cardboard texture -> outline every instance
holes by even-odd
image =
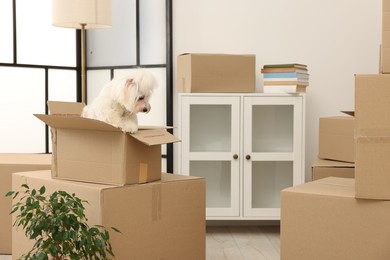
[[[354,163],[352,163],[330,160],[326,160],[318,158],[313,162],[312,167],[312,181],[324,178],[331,177],[354,178]]]
[[[43,184],[47,190],[46,195],[58,190],[63,190],[69,193],[74,193],[80,198],[89,202],[85,207],[85,213],[90,226],[99,224],[108,227],[116,227],[123,233],[110,232],[110,240],[117,260],[135,259],[140,260],[160,259],[179,260],[185,259],[194,260],[205,259],[205,180],[201,178],[169,174],[162,174],[162,180],[145,184],[138,184],[123,186],[117,186],[52,179],[49,171],[42,171],[34,174],[29,172],[17,173],[13,175],[13,189],[18,189],[21,184],[26,183],[32,188],[40,188]],[[31,248],[34,241],[28,240],[25,236],[23,230],[13,227],[13,259],[16,259]]]
[[[390,260],[390,248],[388,244],[390,237],[390,201],[363,200],[355,198],[355,180],[350,178],[339,178],[331,177],[282,190],[281,195],[281,260],[344,260],[348,259],[359,260],[373,259],[378,260]]]
[[[161,179],[161,144],[173,143],[179,141],[176,137],[167,132],[165,128],[153,127],[141,127],[136,134],[128,134],[113,126],[101,121],[80,117],[81,110],[84,105],[79,103],[61,102],[48,102],[51,115],[34,115],[52,128],[53,157],[52,172],[52,177],[56,178],[89,182],[118,185],[123,185],[149,182]]]
[[[255,80],[256,70],[256,66],[255,55],[243,55],[221,54],[196,54],[186,53],[178,56],[177,61],[177,92],[190,92],[194,93],[207,92],[229,92],[248,93],[256,91],[256,84]]]
[[[388,0],[383,0],[382,17],[382,34],[381,55],[381,73],[390,73],[390,1]]]
[[[355,160],[356,198],[379,199],[390,199],[390,128],[390,120],[387,113],[390,109],[390,75],[386,74],[381,74],[377,75],[355,75],[355,143]]]
[[[0,186],[0,254],[11,254],[12,221],[10,213],[11,212],[12,202],[11,198],[5,196],[6,193],[12,190],[12,173],[16,172],[25,171],[46,170],[51,168],[51,154],[0,154],[0,179],[1,177]]]
[[[355,162],[354,139],[354,118],[349,116],[335,116],[333,117],[323,117],[319,119],[319,150],[318,157],[325,159],[338,160],[336,161]]]

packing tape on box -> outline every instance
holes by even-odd
[[[56,177],[58,172],[57,169],[57,130],[53,128],[50,128],[52,140],[52,157],[51,164],[52,176]]]
[[[162,186],[159,182],[158,184],[152,185],[152,221],[158,221],[162,220]]]
[[[390,136],[360,136],[356,138],[356,142],[359,144],[359,143],[363,144],[364,143],[377,143],[377,144],[381,143],[385,144],[390,143]]]
[[[388,128],[361,128],[357,127],[356,129],[355,136],[357,138],[364,137],[383,138],[390,138],[390,129]]]
[[[355,133],[355,139],[357,143],[390,143],[390,128],[356,128]]]
[[[138,183],[146,183],[148,179],[148,164],[142,163],[140,163],[139,170],[139,178]]]

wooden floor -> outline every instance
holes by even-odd
[[[280,260],[280,230],[279,226],[207,226],[206,243],[206,259],[209,260]]]
[[[279,226],[207,226],[206,243],[206,260],[280,260],[280,230]],[[11,256],[0,256],[0,260],[12,260]]]

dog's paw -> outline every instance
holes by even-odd
[[[138,128],[122,128],[122,131],[126,133],[134,134],[138,132]]]

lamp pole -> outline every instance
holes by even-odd
[[[86,104],[86,65],[85,44],[85,28],[86,24],[81,24],[81,102]]]

